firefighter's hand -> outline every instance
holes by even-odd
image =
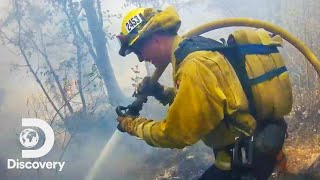
[[[147,96],[158,96],[158,95],[163,93],[164,89],[164,87],[159,83],[152,80],[150,76],[146,76],[138,86],[137,89],[137,94],[139,94]]]
[[[122,129],[123,130],[131,135],[133,135],[133,131],[134,127],[131,127],[134,125],[133,120],[131,117],[120,117],[120,115],[117,119],[117,120],[119,123],[119,125]]]
[[[117,119],[117,120],[119,123],[119,125],[123,130],[131,135],[133,135],[142,138],[142,133],[138,130],[136,130],[140,128],[137,128],[140,124],[145,123],[151,122],[153,120],[147,120],[146,118],[140,117],[134,118],[134,119],[130,117],[120,117],[120,115]]]

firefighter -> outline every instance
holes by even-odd
[[[179,16],[173,7],[168,7],[162,11],[149,8],[139,8],[131,11],[123,18],[121,34],[117,36],[121,44],[120,55],[125,56],[132,52],[136,54],[139,60],[151,62],[157,68],[164,67],[171,63],[173,70],[174,87],[165,87],[154,81],[149,77],[145,77],[138,87],[138,93],[154,97],[164,105],[170,104],[167,114],[163,120],[157,121],[140,117],[135,118],[129,117],[117,117],[120,127],[131,135],[139,137],[152,146],[166,148],[176,148],[180,149],[192,145],[201,140],[214,151],[215,162],[199,179],[267,179],[271,174],[276,163],[276,155],[281,149],[283,145],[283,136],[286,126],[282,118],[278,118],[281,125],[281,141],[277,144],[278,148],[277,152],[271,155],[253,155],[259,162],[248,159],[252,165],[248,167],[246,163],[235,163],[239,151],[241,159],[249,156],[241,153],[241,147],[247,148],[244,152],[250,153],[252,135],[260,128],[255,117],[249,107],[249,99],[232,65],[221,52],[196,49],[188,41],[177,34],[181,24]],[[206,42],[200,38],[199,42]],[[197,42],[197,38],[191,42]],[[261,166],[257,166],[260,162]]]

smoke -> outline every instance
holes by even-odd
[[[5,104],[3,104],[5,100],[5,90],[0,88],[0,111],[1,113],[2,106]]]
[[[92,175],[98,179],[118,180],[127,179],[139,179],[140,164],[148,157],[152,154],[157,154],[158,150],[149,146],[144,142],[126,134],[121,134],[117,141],[107,152],[106,159],[102,158],[98,159],[99,156],[115,130],[117,123],[115,122],[116,116],[113,109],[103,112],[99,112],[97,116],[88,120],[94,120],[106,122],[99,127],[91,127],[87,124],[80,124],[81,131],[72,136],[70,143],[65,151],[61,148],[64,141],[63,136],[57,136],[55,145],[49,154],[40,160],[53,160],[58,161],[62,155],[61,161],[66,161],[65,169],[61,172],[49,171],[6,170],[6,160],[9,158],[21,158],[21,146],[17,137],[21,131],[21,118],[26,117],[27,113],[25,103],[28,96],[41,93],[36,83],[32,77],[27,75],[24,70],[10,72],[10,64],[14,63],[21,64],[20,57],[14,55],[4,47],[0,45],[0,123],[0,175],[1,179],[24,180],[44,179],[49,180],[62,179],[60,180],[79,179],[84,179],[93,167]],[[239,16],[252,17],[270,21],[277,22],[276,16],[279,9],[279,1],[274,0],[272,1],[263,0],[251,1],[247,0],[243,1],[220,0],[214,1],[205,0],[201,1],[191,1],[178,10],[182,21],[182,25],[180,30],[180,34],[184,34],[191,29],[206,22],[225,17]],[[125,58],[121,57],[117,54],[118,49],[117,40],[114,39],[109,42],[110,47],[109,50],[111,62],[114,69],[114,73],[122,89],[127,96],[131,95],[134,89],[130,77],[134,76],[130,69],[138,64],[140,68],[142,78],[146,73],[143,63],[139,63],[134,55]],[[149,118],[156,119],[160,119],[164,117],[167,107],[162,107],[151,99],[146,106],[143,115]],[[133,6],[127,6],[123,8],[124,1],[102,1],[102,8],[122,14],[133,8]],[[233,29],[228,29],[215,31],[205,35],[216,39],[225,38]],[[119,32],[121,24],[121,17],[110,24],[110,29],[115,35]],[[160,81],[167,85],[172,85],[171,69],[169,68]],[[75,123],[81,121],[80,119],[74,119]],[[66,137],[71,138],[70,134]],[[93,166],[97,161],[96,167]]]

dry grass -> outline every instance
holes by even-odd
[[[320,135],[315,135],[308,138],[303,138],[297,137],[287,142],[284,149],[286,156],[287,154],[288,164],[288,171],[291,173],[297,173],[308,170],[311,165],[320,157]]]

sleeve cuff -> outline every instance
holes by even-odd
[[[159,147],[159,146],[154,140],[152,137],[151,130],[152,126],[156,124],[158,122],[153,121],[151,122],[145,123],[144,126],[141,126],[138,128],[142,130],[137,130],[142,137],[146,142],[148,144],[155,147]]]

